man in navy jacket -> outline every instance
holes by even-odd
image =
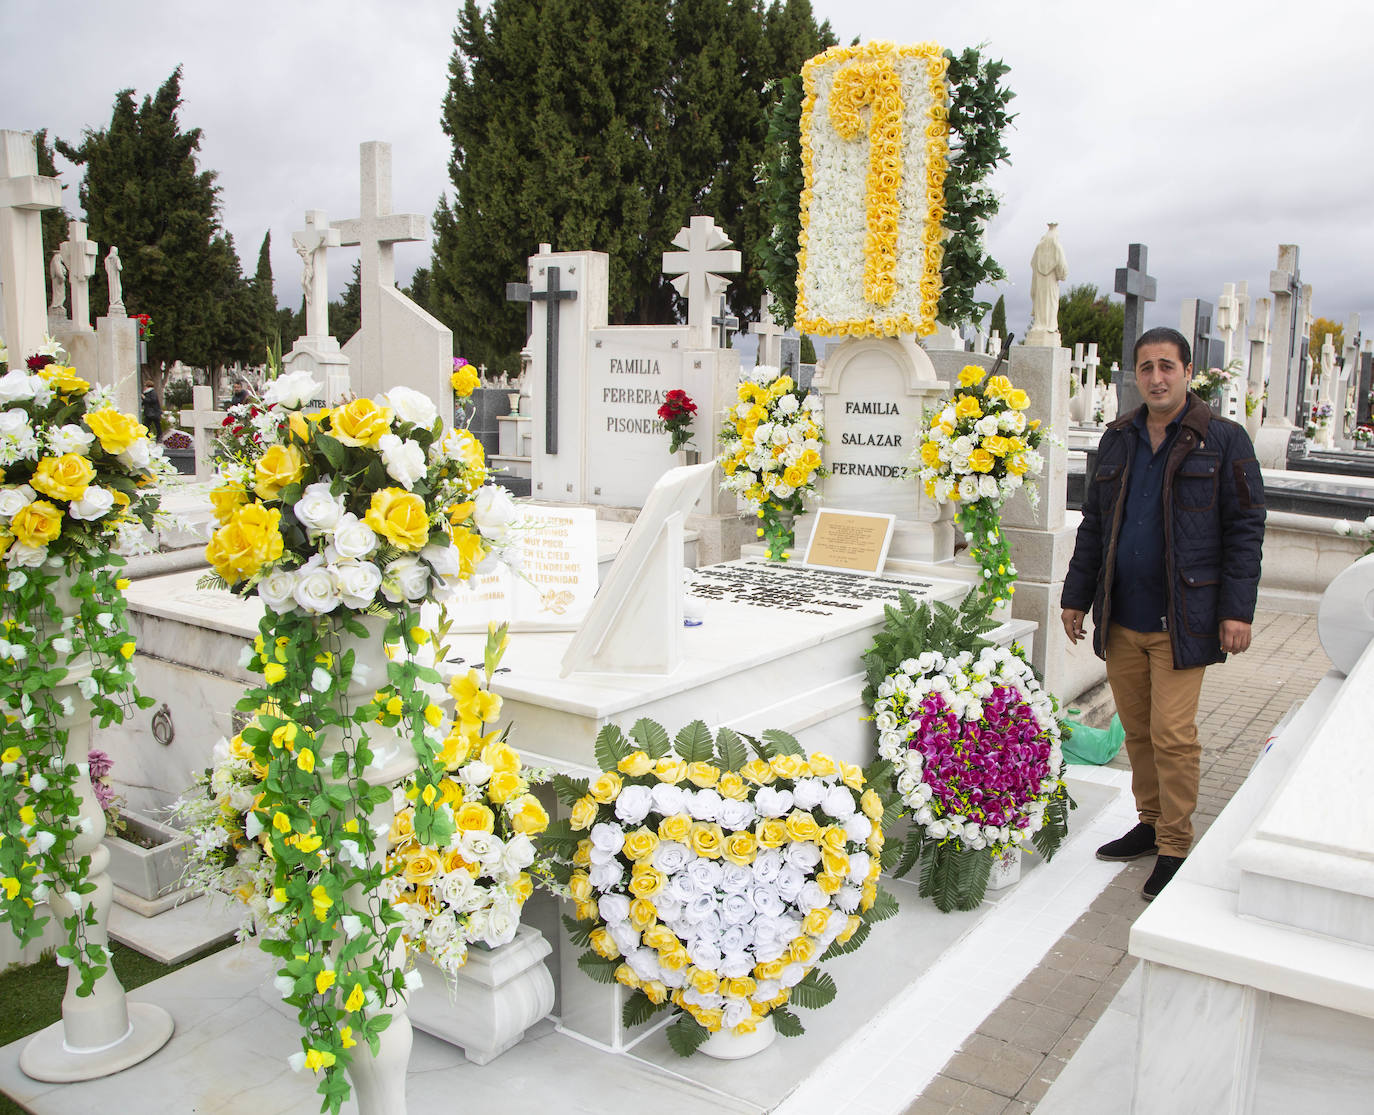
[[[1261,472],[1245,427],[1213,414],[1205,401],[1187,390],[1192,371],[1188,341],[1174,329],[1147,330],[1136,344],[1135,374],[1144,405],[1110,424],[1100,440],[1096,470],[1085,491],[1080,527],[1061,598],[1062,623],[1075,645],[1084,635],[1085,616],[1092,610],[1094,651],[1106,659],[1108,678],[1125,734],[1139,821],[1134,830],[1098,849],[1099,859],[1130,860],[1158,852],[1155,868],[1141,893],[1152,900],[1177,872],[1192,845],[1192,817],[1198,794],[1201,749],[1194,720],[1205,666],[1249,648],[1260,570],[1265,514]]]

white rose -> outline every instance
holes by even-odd
[[[382,582],[382,573],[374,563],[362,561],[344,560],[330,567],[342,602],[348,608],[362,610],[373,603]]]
[[[335,525],[332,539],[325,555],[331,562],[341,560],[366,558],[377,548],[377,536],[369,527],[350,512],[342,515]]]
[[[722,827],[731,831],[737,831],[751,827],[757,815],[755,809],[749,802],[730,799],[725,799],[721,804],[718,813],[718,820]]]
[[[653,796],[650,787],[638,785],[630,785],[623,787],[615,803],[615,816],[624,824],[637,825],[646,817],[653,804]]]
[[[502,851],[500,861],[501,869],[513,878],[534,862],[536,852],[534,845],[530,838],[523,834],[516,834],[508,840]]]
[[[779,790],[770,786],[761,786],[755,795],[755,807],[760,815],[766,818],[774,818],[783,816],[791,810],[793,803],[793,795],[791,791],[785,790]]]
[[[675,841],[663,841],[657,846],[652,854],[652,862],[655,868],[667,875],[672,875],[684,866],[688,858],[688,850],[685,845]]]
[[[38,567],[44,562],[47,556],[47,547],[31,547],[15,541],[6,554],[5,559],[6,563],[13,568],[24,567]]]
[[[753,861],[752,868],[756,881],[761,884],[768,884],[775,880],[783,865],[781,853],[776,849],[766,849],[759,852]]]
[[[89,447],[94,440],[94,434],[80,426],[73,424],[66,424],[49,434],[48,442],[52,452],[57,455],[72,453],[84,456],[88,454]]]
[[[715,790],[707,789],[701,789],[689,795],[688,810],[694,819],[702,821],[716,821],[723,800]]]
[[[416,390],[403,386],[396,386],[377,400],[380,404],[392,410],[399,421],[427,429],[431,428],[438,415],[437,409],[431,398]]]
[[[394,481],[408,490],[412,489],[415,482],[425,476],[427,468],[423,449],[417,441],[403,440],[394,434],[385,434],[379,439],[377,446],[388,474]]]
[[[781,898],[790,903],[796,899],[805,883],[805,877],[802,870],[793,864],[788,864],[781,869],[775,882],[774,887]]]
[[[593,849],[614,855],[620,851],[624,844],[625,836],[620,826],[602,822],[593,826],[589,834]]]
[[[462,564],[460,552],[456,546],[429,543],[418,554],[440,578],[456,578],[462,574]]]
[[[991,498],[998,496],[998,483],[996,479],[989,475],[983,475],[979,477],[978,484],[979,495],[984,498]]]
[[[866,880],[871,869],[871,857],[865,852],[859,852],[849,856],[849,866],[848,877],[851,881],[861,884]]]
[[[20,486],[0,488],[0,517],[11,518],[17,513],[36,499],[37,493],[30,485],[25,484]]]
[[[312,540],[322,533],[328,533],[336,527],[345,512],[343,501],[332,495],[329,483],[317,482],[306,487],[293,509],[296,518],[306,530]]]
[[[312,562],[301,568],[292,592],[292,597],[301,609],[312,614],[326,614],[339,606],[341,598],[330,572],[321,560],[318,565],[313,558]]]
[[[269,572],[257,585],[257,592],[267,609],[278,614],[290,611],[294,602],[294,594],[296,578],[294,572],[278,568]]]
[[[624,865],[617,859],[613,858],[606,862],[593,862],[588,869],[589,880],[592,886],[600,891],[607,891],[617,886],[623,877],[625,870]]]
[[[821,852],[818,845],[807,842],[795,842],[788,845],[784,858],[789,865],[808,871],[815,867],[821,861]]]
[[[82,498],[70,504],[68,514],[75,519],[90,521],[102,519],[110,513],[114,505],[114,494],[111,490],[94,485],[90,485],[83,494]]]
[[[298,410],[307,403],[317,398],[323,386],[313,378],[310,372],[302,370],[282,375],[269,384],[264,394],[264,403],[268,406],[278,405],[287,409]]]
[[[420,600],[428,594],[430,575],[430,567],[414,555],[404,555],[388,564],[382,571],[382,594],[393,603],[399,603],[403,600]]]
[[[144,437],[134,441],[122,452],[117,455],[117,460],[129,467],[137,469],[144,469],[148,467],[151,457],[151,444],[148,438]]]
[[[796,900],[797,907],[806,913],[814,909],[825,907],[829,904],[829,897],[816,881],[808,881],[802,888]]]
[[[479,490],[474,498],[473,518],[482,536],[500,542],[506,538],[518,514],[518,510],[506,489],[496,485],[487,485]]]
[[[809,811],[813,809],[823,801],[828,788],[816,778],[804,778],[797,781],[792,791],[794,803],[798,808]]]
[[[629,915],[630,902],[628,898],[619,894],[608,894],[600,897],[598,904],[598,911],[602,919],[609,926],[613,927],[626,921]]]
[[[668,783],[657,783],[651,789],[654,810],[664,816],[671,816],[684,812],[686,807],[686,795],[680,786]]]
[[[750,867],[732,863],[726,863],[723,868],[721,889],[728,894],[742,894],[748,891],[754,883],[754,874]]]
[[[0,376],[0,404],[7,404],[20,401],[26,401],[34,396],[29,376],[23,369],[15,368],[7,372],[4,376]]]

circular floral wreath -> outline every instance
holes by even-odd
[[[835,984],[813,966],[830,955],[849,951],[862,942],[871,923],[895,912],[895,902],[879,888],[885,803],[866,783],[864,770],[816,752],[808,758],[785,732],[767,732],[751,760],[741,736],[722,728],[715,739],[699,720],[683,729],[671,744],[662,726],[641,719],[628,740],[611,724],[597,739],[597,758],[604,771],[592,782],[556,776],[555,787],[572,816],[549,827],[545,839],[562,864],[577,917],[568,921],[575,943],[591,945],[578,964],[595,979],[620,982],[634,991],[624,1006],[625,1024],[638,1024],[669,1004],[681,1013],[667,1034],[674,1050],[685,1057],[714,1032],[750,1033],[770,1013],[782,1034],[799,1034],[803,1027],[784,1005],[821,1006],[833,999]]]
[[[1029,665],[1010,649],[986,646],[976,656],[966,650],[950,657],[931,650],[905,660],[881,682],[874,708],[880,755],[894,765],[897,792],[926,839],[958,842],[963,849],[1000,851],[1021,844],[1045,826],[1048,806],[1064,793],[1060,732],[1051,698],[1037,682]]]

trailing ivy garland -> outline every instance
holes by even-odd
[[[950,93],[948,169],[944,181],[943,253],[938,320],[951,325],[980,320],[989,307],[974,296],[978,284],[1005,280],[1005,271],[987,252],[983,240],[984,229],[1000,208],[998,196],[984,184],[996,166],[1010,157],[1001,136],[1014,117],[1005,107],[1015,94],[1002,81],[1010,69],[1003,62],[987,59],[978,48],[969,48],[957,55],[945,49],[948,69],[944,79]],[[774,317],[785,327],[793,326],[797,299],[798,256],[802,246],[800,208],[805,183],[801,146],[803,91],[800,74],[775,83],[776,98],[769,120],[765,160],[758,171],[770,218],[768,235],[752,249],[766,287],[774,296]]]

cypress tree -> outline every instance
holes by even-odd
[[[1004,296],[999,295],[992,309],[989,333],[996,332],[1004,341],[1007,336],[1007,325],[1005,301]]]

